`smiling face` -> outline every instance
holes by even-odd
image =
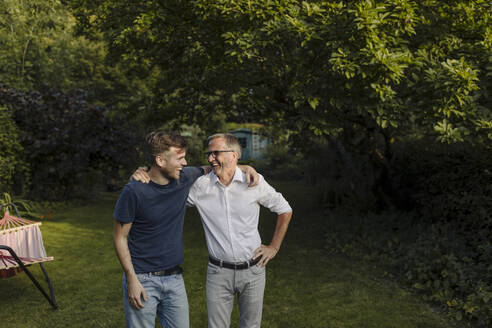
[[[180,173],[183,167],[187,165],[185,157],[186,153],[186,149],[182,148],[170,147],[169,150],[157,156],[156,159],[157,164],[160,166],[160,171],[162,175],[168,179],[179,179]]]
[[[217,176],[220,177],[224,176],[228,174],[234,174],[236,167],[238,159],[238,154],[234,151],[230,152],[218,152],[216,156],[213,154],[208,155],[208,161]],[[229,150],[233,150],[227,144],[224,138],[219,137],[213,139],[209,141],[208,148],[209,152],[218,151]]]

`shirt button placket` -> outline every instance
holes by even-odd
[[[232,255],[234,259],[236,258],[233,241],[232,234],[233,236],[233,228],[230,215],[230,209],[229,205],[228,192],[227,193],[228,188],[226,187],[223,189],[225,202],[226,210],[226,217],[228,226],[229,236],[228,236],[231,247],[231,249]]]

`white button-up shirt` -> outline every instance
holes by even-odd
[[[251,259],[255,250],[261,245],[261,239],[258,230],[260,204],[278,214],[286,213],[293,210],[283,196],[267,183],[260,174],[259,183],[256,187],[248,187],[245,174],[237,167],[231,183],[227,187],[222,184],[214,172],[210,173],[199,178],[191,188],[188,198],[188,205],[197,207],[202,220],[209,254],[218,259],[230,262],[241,262]]]

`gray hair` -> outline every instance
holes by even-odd
[[[214,139],[221,138],[225,139],[226,143],[226,144],[230,149],[235,151],[238,155],[238,159],[242,158],[241,157],[242,152],[242,148],[239,142],[237,137],[231,133],[218,133],[208,137],[207,142],[210,143],[210,141]]]

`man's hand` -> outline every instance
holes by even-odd
[[[273,238],[269,246],[262,245],[254,251],[253,260],[261,256],[263,257],[260,260],[257,265],[265,267],[269,261],[276,256],[284,238],[292,215],[292,211],[278,214],[277,222]]]
[[[240,169],[245,173],[246,177],[246,181],[250,188],[251,187],[258,185],[259,181],[259,175],[256,170],[252,167],[248,165],[240,165]]]
[[[261,245],[258,249],[255,250],[253,257],[253,259],[255,259],[260,256],[262,256],[261,257],[260,261],[256,264],[259,266],[265,267],[269,261],[275,257],[278,251],[278,249],[272,246]]]
[[[150,177],[148,173],[148,168],[146,167],[139,167],[133,174],[130,178],[136,181],[139,181],[143,183],[149,183],[150,181]]]
[[[134,308],[138,310],[144,307],[144,306],[143,302],[147,301],[145,290],[141,284],[136,276],[132,277],[134,278],[129,278],[127,279],[128,283],[128,298],[129,304],[133,306]]]

